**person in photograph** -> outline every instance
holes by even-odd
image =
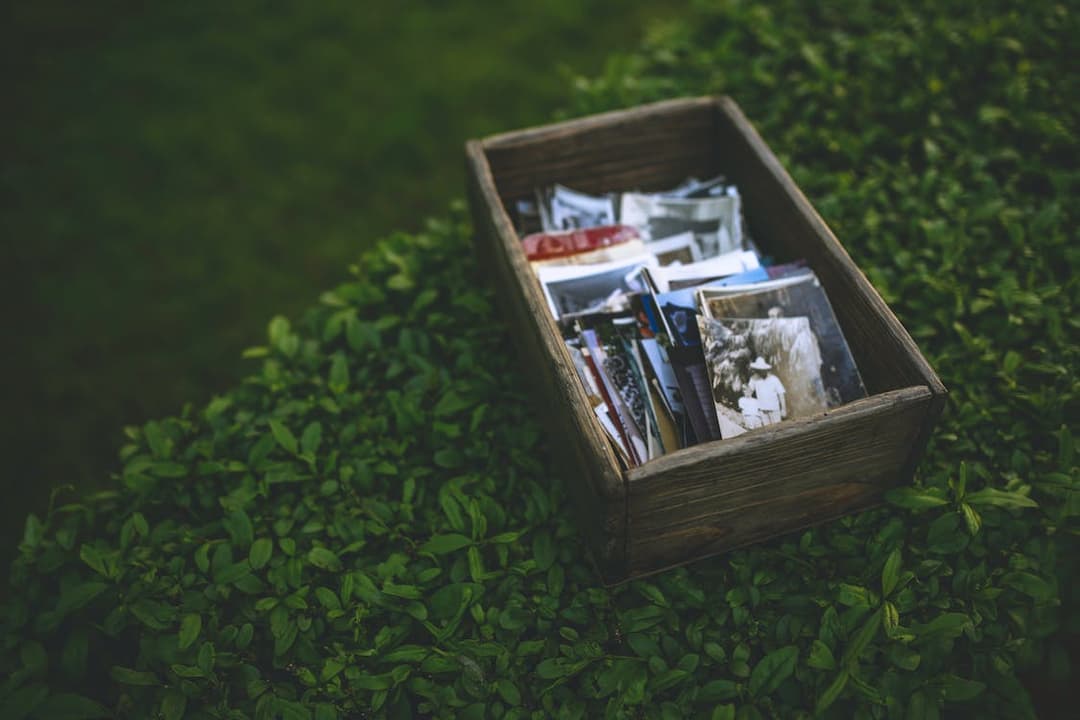
[[[753,373],[747,385],[752,388],[753,394],[758,403],[764,425],[768,425],[778,423],[787,416],[786,390],[783,384],[772,370],[772,366],[760,355],[748,366]]]
[[[748,430],[761,427],[764,425],[759,401],[753,395],[753,388],[748,382],[743,385],[742,396],[738,401],[739,409],[742,413],[744,426]]]

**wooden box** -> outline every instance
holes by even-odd
[[[879,503],[884,490],[910,478],[948,393],[901,323],[882,300],[734,102],[726,96],[673,100],[470,141],[466,145],[469,198],[475,226],[476,250],[497,291],[556,456],[561,461],[585,537],[605,583],[617,583],[837,518]],[[824,284],[870,396],[815,416],[750,431],[741,436],[680,450],[631,469],[623,469],[593,413],[534,274],[527,261],[507,210],[516,199],[531,197],[534,188],[556,182],[587,192],[664,189],[692,176],[709,177],[722,172],[738,185],[751,234],[763,251],[782,261],[805,258]]]

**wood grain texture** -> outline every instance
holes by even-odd
[[[625,574],[626,511],[625,480],[609,442],[589,408],[589,403],[516,235],[495,193],[494,183],[480,144],[472,141],[467,146],[468,195],[476,221],[475,240],[481,264],[495,284],[498,297],[542,417],[544,427],[550,432],[554,458],[565,476],[585,536],[603,578],[619,578]]]
[[[695,561],[701,560],[820,524],[879,505],[883,489],[875,484],[849,482],[832,484],[764,501],[742,512],[689,525],[670,527],[638,544],[645,545],[629,565],[624,581],[654,574]]]
[[[572,469],[568,483],[605,583],[647,574],[821,522],[876,504],[884,489],[910,477],[944,405],[947,391],[911,338],[731,99],[690,97],[499,135],[467,144],[467,170],[478,252],[493,278],[548,426],[558,437],[556,455]],[[559,182],[589,193],[668,187],[690,176],[706,177],[722,172],[739,185],[752,234],[764,251],[782,259],[806,258],[824,285],[871,396],[824,414],[750,432],[743,436],[678,451],[628,471],[622,468],[592,411],[503,204],[532,194],[535,187]]]
[[[672,557],[702,557],[727,550],[753,527],[806,526],[813,522],[802,517],[803,508],[789,518],[778,514],[786,498],[838,485],[863,487],[858,496],[868,500],[904,479],[904,464],[920,432],[932,395],[926,386],[917,386],[862,399],[821,415],[756,430],[730,440],[706,444],[666,456],[629,471],[628,557],[630,573],[643,574],[668,565]],[[817,507],[821,520],[833,516],[832,507]],[[695,528],[705,528],[702,535]]]
[[[497,184],[498,193],[504,201],[532,195],[535,188],[558,182],[586,192],[602,193],[615,189],[658,189],[670,186],[690,176],[704,177],[715,167],[716,115],[714,101],[708,97],[664,102],[497,136],[484,140],[484,148]]]

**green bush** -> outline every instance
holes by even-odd
[[[350,281],[329,292],[296,326],[275,317],[266,347],[252,350],[260,371],[207,407],[131,430],[115,490],[53,507],[44,519],[29,517],[0,622],[0,700],[5,718],[190,717],[808,717],[816,712],[835,718],[1031,717],[1034,713],[1017,671],[1069,672],[1061,634],[1076,633],[1078,479],[1068,421],[1076,415],[1076,213],[1076,77],[1065,71],[1077,21],[1060,7],[879,10],[851,0],[816,9],[797,4],[701,6],[687,23],[665,28],[639,53],[613,58],[604,77],[579,83],[581,112],[678,94],[725,91],[736,97],[912,332],[953,391],[949,407],[913,487],[891,493],[891,506],[611,590],[598,587],[567,514],[563,478],[550,476],[542,427],[534,419],[484,281],[475,270],[461,209],[417,235],[394,235],[363,256]]]

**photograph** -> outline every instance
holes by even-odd
[[[594,196],[579,192],[558,184],[540,193],[539,203],[543,229],[548,232],[577,229],[583,229],[606,225],[614,225],[616,221],[615,203],[611,196]]]
[[[688,231],[670,237],[650,241],[647,245],[647,250],[655,255],[661,266],[676,265],[683,265],[695,263],[702,259],[698,245],[692,232]]]
[[[510,207],[514,220],[514,224],[519,236],[524,236],[541,231],[543,227],[537,202],[534,198],[517,199]]]
[[[625,438],[628,452],[635,465],[645,462],[648,458],[648,446],[645,434],[639,429],[637,417],[644,424],[644,400],[634,385],[633,371],[619,352],[609,356],[608,351],[611,347],[606,345],[595,330],[587,329],[582,331],[581,337],[593,362],[593,366],[604,391]]]
[[[539,232],[526,235],[521,241],[527,259],[533,262],[554,260],[628,244],[634,241],[640,241],[640,233],[633,227],[622,225],[607,225],[593,228],[551,232]]]
[[[808,271],[785,279],[763,283],[759,286],[733,292],[734,288],[705,288],[698,291],[699,307],[705,315],[714,318],[773,318],[803,316],[808,318],[822,356],[821,376],[829,408],[866,397],[867,393],[853,357],[827,296],[816,276]]]
[[[752,251],[737,250],[689,264],[683,264],[662,266],[653,277],[662,281],[672,289],[677,289],[699,285],[758,268],[760,264],[757,254]],[[652,243],[647,243],[646,248],[651,249]]]
[[[698,315],[698,324],[721,437],[731,438],[753,429],[775,424],[787,419],[811,416],[827,409],[827,399],[821,376],[822,359],[816,338],[806,317],[791,317],[760,319],[715,319]]]
[[[642,267],[652,270],[657,267],[655,256],[647,254],[621,260],[593,265],[541,266],[534,268],[553,314],[557,320],[569,315],[599,312],[615,312],[629,309],[628,294],[643,292],[647,289],[641,273]]]
[[[658,194],[664,197],[673,198],[698,198],[722,195],[734,189],[733,185],[729,184],[725,176],[720,175],[703,181],[692,177],[686,180],[676,187]]]
[[[710,386],[710,379],[700,347],[673,347],[669,349],[669,358],[680,390],[680,394],[693,438],[688,440],[687,445],[714,440],[722,438]]]
[[[743,249],[739,195],[729,195],[696,199],[669,198],[658,195],[638,193],[624,193],[621,198],[620,211],[621,222],[639,228],[647,241],[667,237],[687,231],[693,232],[702,258],[708,258],[732,251]]]

